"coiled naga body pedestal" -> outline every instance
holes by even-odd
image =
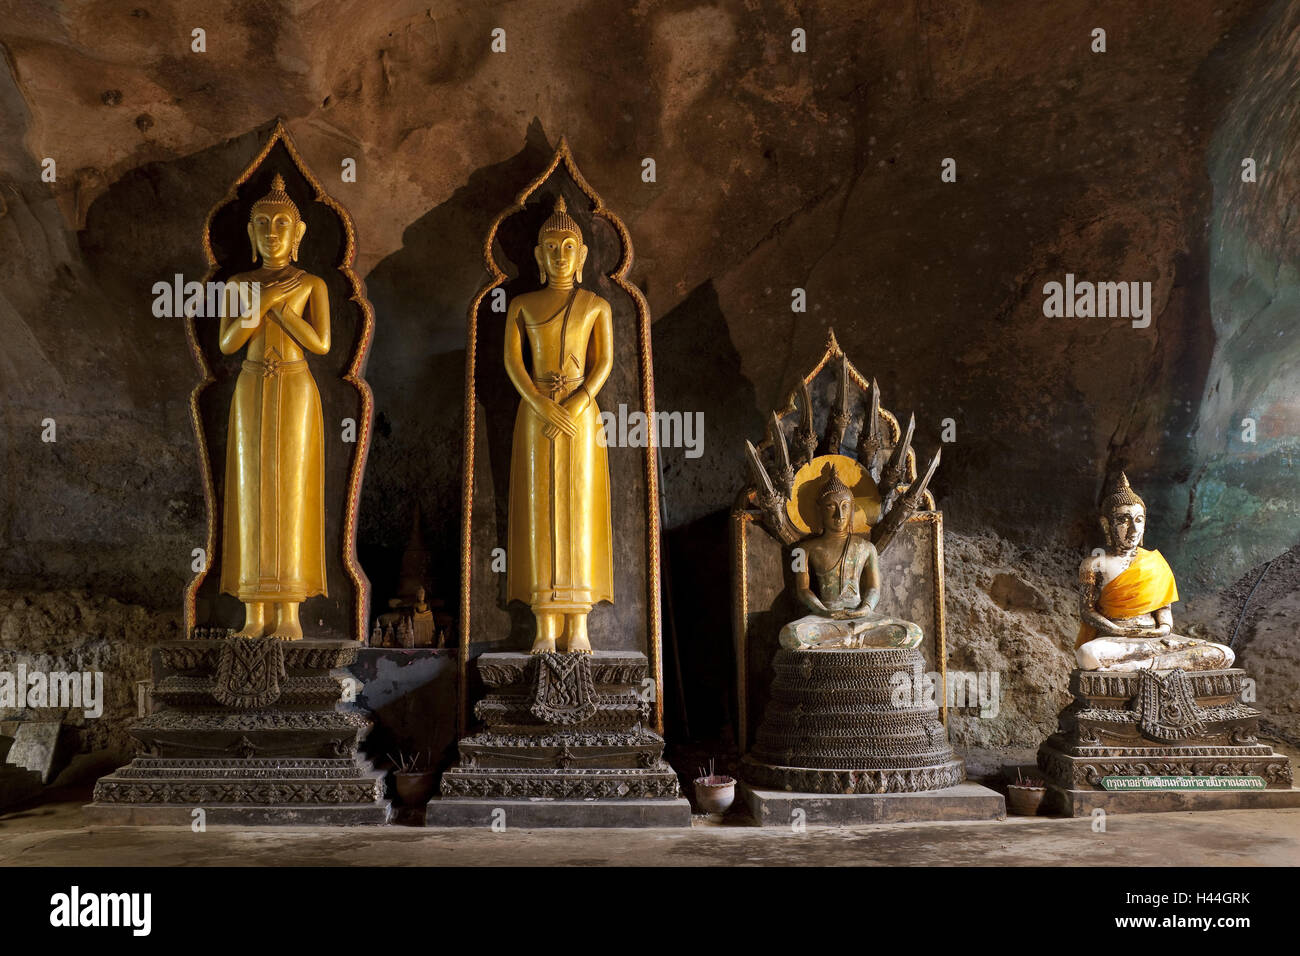
[[[776,653],[771,697],[754,746],[742,765],[745,778],[756,786],[808,793],[897,793],[935,790],[955,786],[964,780],[964,763],[954,756],[936,705],[920,692],[920,680],[926,669],[920,650],[901,648],[798,650],[782,649]]]

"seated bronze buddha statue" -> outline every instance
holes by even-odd
[[[833,464],[827,463],[823,470],[826,480],[817,500],[822,532],[802,545],[807,557],[796,574],[796,592],[800,603],[812,613],[784,625],[779,636],[780,646],[790,649],[880,647],[918,648],[924,638],[921,628],[913,622],[877,615],[874,610],[880,598],[880,575],[877,549],[867,535],[851,532],[854,504],[852,490],[841,480]],[[816,576],[816,592],[811,585],[811,576]]]

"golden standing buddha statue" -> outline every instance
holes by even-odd
[[[324,541],[323,417],[319,394],[304,353],[327,354],[331,342],[328,292],[324,280],[294,266],[306,226],[277,173],[269,193],[253,203],[247,228],[256,269],[230,277],[220,329],[220,349],[227,355],[249,346],[236,383],[229,416],[224,493],[222,589],[245,604],[246,618],[239,636],[302,639],[297,605],[308,597],[327,594]],[[260,293],[251,312],[242,316],[237,288],[256,282]]]
[[[591,653],[586,617],[597,601],[613,601],[612,541],[608,462],[596,396],[610,375],[613,363],[612,314],[609,301],[579,286],[588,251],[577,223],[568,215],[563,198],[557,198],[552,216],[542,225],[534,252],[543,289],[517,296],[508,306],[504,355],[506,370],[521,398],[513,435],[508,522],[508,599],[528,602],[534,613],[538,628],[531,653],[556,653],[561,635],[568,653]]]

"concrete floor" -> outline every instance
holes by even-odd
[[[0,866],[83,865],[294,865],[298,866],[599,865],[627,866],[904,865],[1293,866],[1300,863],[1300,809],[1289,810],[1109,815],[1106,833],[1093,832],[1091,819],[1010,818],[1003,822],[899,825],[793,831],[711,823],[700,817],[690,830],[506,830],[434,830],[401,826],[369,828],[212,828],[201,834],[178,828],[86,827],[80,812],[84,797],[62,800],[0,814]]]

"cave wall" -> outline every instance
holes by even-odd
[[[1186,478],[1169,490],[1186,505],[1179,552],[1198,590],[1224,588],[1245,572],[1297,543],[1300,512],[1300,237],[1300,102],[1294,80],[1300,73],[1300,6],[1288,3],[1256,26],[1248,41],[1222,65],[1241,79],[1216,128],[1205,161],[1214,189],[1209,232],[1209,301],[1214,349],[1185,455]],[[1243,160],[1256,163],[1255,181],[1244,182]]]
[[[465,311],[483,280],[481,241],[492,218],[545,163],[561,134],[595,189],[628,225],[637,253],[632,275],[651,303],[659,408],[706,414],[704,454],[663,450],[666,532],[681,575],[669,575],[685,689],[698,700],[725,682],[726,656],[687,645],[726,646],[727,573],[716,534],[745,475],[740,450],[822,349],[828,328],[896,407],[916,409],[918,446],[937,446],[945,418],[957,428],[933,487],[950,531],[950,645],[969,658],[1030,675],[1004,691],[1029,694],[1022,724],[981,724],[977,736],[994,746],[1050,723],[1034,649],[1066,655],[1068,625],[1032,620],[1033,641],[1019,648],[1004,630],[1036,610],[990,604],[991,573],[951,563],[996,555],[998,566],[1050,591],[1042,570],[1097,543],[1093,510],[1105,471],[1124,466],[1151,506],[1149,541],[1166,552],[1188,595],[1226,586],[1300,537],[1294,475],[1298,428],[1295,210],[1300,12],[1281,0],[1109,2],[664,2],[551,4],[147,2],[54,7],[18,0],[0,30],[0,587],[20,591],[83,589],[163,612],[175,611],[206,521],[186,400],[196,378],[179,321],[153,317],[151,284],[176,274],[202,276],[202,220],[282,116],[306,161],[353,217],[377,330],[366,375],[375,393],[376,429],[362,496],[358,551],[383,606],[418,504],[439,597],[457,592]],[[1125,319],[1047,319],[1042,286],[1069,273],[1086,280],[1151,281],[1154,319],[1141,330]],[[1259,442],[1243,447],[1237,421],[1258,417]],[[1240,156],[1259,160],[1259,183],[1240,183]],[[1093,27],[1107,30],[1107,53],[1090,52]],[[700,727],[726,723],[711,697]],[[807,30],[808,53],[791,52],[793,28]],[[791,289],[806,289],[807,312],[791,312]],[[957,159],[957,182],[939,180],[945,157]],[[190,51],[192,29],[206,29],[207,52]],[[489,51],[495,27],[506,30],[506,53]],[[57,181],[40,181],[44,159],[56,160]],[[57,442],[41,441],[44,419],[56,420]],[[346,158],[356,159],[357,182],[339,177]],[[643,159],[655,160],[655,181],[642,181]]]

